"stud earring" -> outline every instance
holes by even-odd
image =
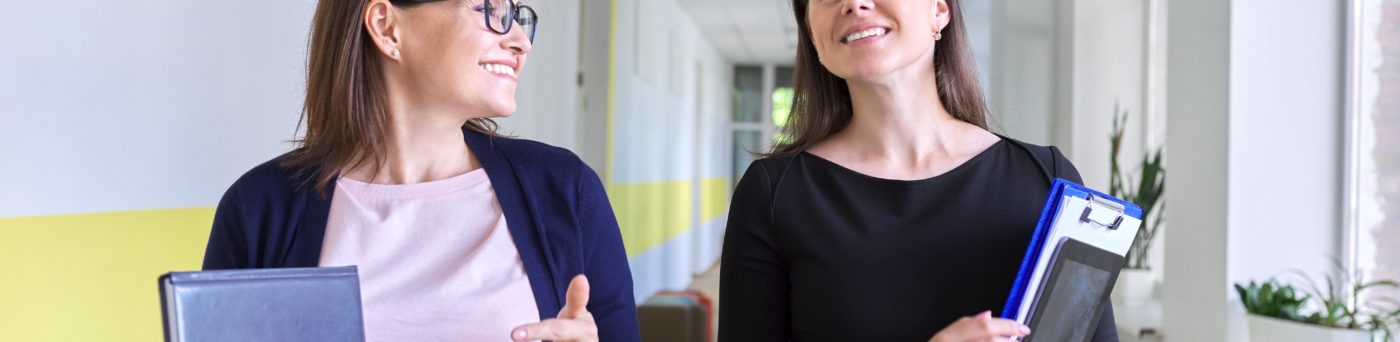
[[[392,52],[392,56],[395,58],[398,58],[400,55],[399,51],[396,49],[395,48]]]

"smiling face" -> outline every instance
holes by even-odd
[[[806,14],[813,44],[822,64],[833,74],[849,81],[871,81],[888,77],[895,73],[921,70],[932,71],[934,35],[948,23],[948,7],[944,0],[810,0]]]
[[[515,92],[517,85],[517,77],[524,66],[532,44],[520,25],[514,25],[506,35],[498,34],[489,29],[483,17],[487,6],[492,6],[492,18],[496,24],[509,8],[504,0],[447,0],[399,9],[402,32],[398,46],[401,84],[408,88],[405,92],[415,103],[468,115],[473,118],[507,116],[516,110]]]

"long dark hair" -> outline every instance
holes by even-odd
[[[799,30],[794,77],[794,98],[788,122],[783,129],[793,140],[777,144],[770,152],[759,155],[765,157],[788,157],[804,151],[846,127],[854,116],[847,82],[833,74],[820,63],[816,49],[811,40],[811,29],[806,17],[808,0],[791,0]],[[958,0],[946,0],[950,8],[951,22],[941,31],[942,37],[938,42],[934,54],[938,97],[954,118],[987,129],[987,106],[977,77],[975,61],[972,55]]]
[[[281,163],[282,167],[295,169],[299,178],[309,176],[318,193],[323,193],[325,188],[341,169],[351,169],[369,164],[376,175],[386,159],[389,125],[387,91],[383,74],[382,59],[376,56],[380,53],[363,22],[363,14],[369,0],[320,0],[313,18],[308,48],[306,94],[298,128],[304,126],[306,130],[302,138],[292,141],[298,145]],[[498,125],[489,118],[470,119],[463,127],[474,131],[495,135]],[[391,0],[393,6],[412,7],[422,3],[405,0]]]

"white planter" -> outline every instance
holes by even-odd
[[[1250,341],[1259,342],[1267,341],[1274,342],[1371,342],[1373,335],[1372,331],[1340,329],[1302,323],[1270,317],[1254,315],[1250,314],[1248,319],[1249,325]]]
[[[1121,269],[1113,289],[1111,298],[1115,306],[1125,307],[1136,307],[1143,306],[1151,300],[1157,284],[1157,280],[1154,274],[1150,270],[1138,269]]]

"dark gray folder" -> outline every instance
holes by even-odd
[[[364,336],[357,269],[353,266],[327,268],[296,268],[206,271],[202,272],[173,272],[159,278],[166,341],[364,341]]]

